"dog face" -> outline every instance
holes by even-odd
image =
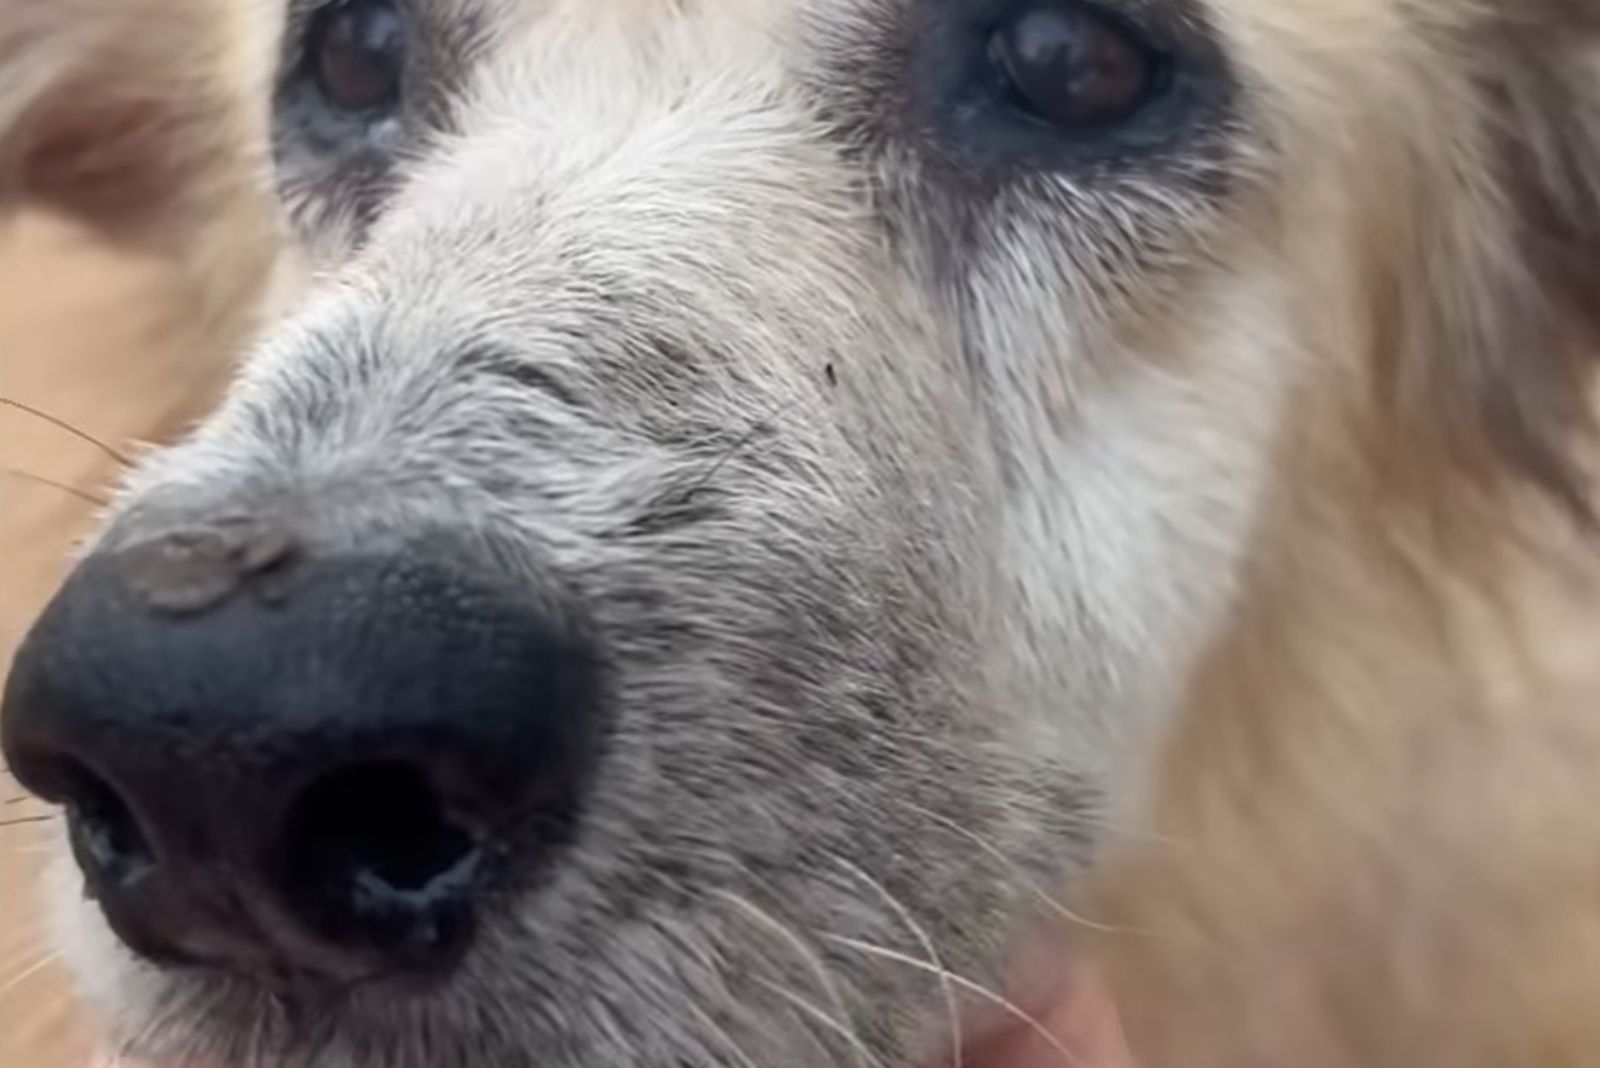
[[[1513,191],[1564,222],[1583,199],[1564,146],[1492,123],[1527,101],[1508,43],[1526,28],[1467,5],[1144,2],[493,0],[353,0],[286,8],[273,137],[278,183],[315,275],[298,309],[250,358],[224,407],[190,439],[140,468],[102,535],[21,652],[7,698],[6,746],[19,779],[71,809],[67,836],[92,900],[75,902],[63,861],[61,930],[71,957],[134,1051],[166,1063],[791,1065],[892,1062],[938,1053],[1004,972],[1010,937],[1084,860],[1231,599],[1265,499],[1283,490],[1283,446],[1312,427],[1377,442],[1424,397],[1441,409],[1406,438],[1418,451],[1500,440],[1554,483],[1558,410],[1569,345],[1543,342],[1515,375],[1503,365],[1513,339],[1568,337],[1518,239],[1531,211],[1489,212]],[[1524,315],[1458,305],[1504,282]],[[1439,276],[1402,299],[1386,283],[1425,267]],[[1438,367],[1447,322],[1464,366]],[[1394,382],[1393,408],[1372,402],[1374,382]]]

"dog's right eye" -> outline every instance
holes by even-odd
[[[347,0],[321,10],[309,30],[306,42],[307,57],[319,91],[331,107],[351,115],[367,115],[392,109],[398,103],[406,55],[406,28],[404,19],[391,0]]]

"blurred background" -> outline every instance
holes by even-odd
[[[0,229],[0,398],[39,410],[126,453],[181,428],[202,408],[221,378],[222,361],[185,330],[180,288],[169,267],[90,240],[79,231],[52,219],[34,215]],[[89,529],[119,465],[104,451],[46,418],[0,404],[0,678],[29,622],[62,577],[72,544]],[[81,1068],[90,1053],[62,969],[52,958],[33,889],[44,831],[37,819],[45,810],[25,797],[13,778],[0,775],[0,1068]]]

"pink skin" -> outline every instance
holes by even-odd
[[[1085,966],[1069,967],[1060,980],[1058,991],[1030,1023],[1011,1019],[992,1031],[981,1033],[969,1042],[960,1060],[949,1068],[1135,1068],[1115,1003],[1101,979]]]

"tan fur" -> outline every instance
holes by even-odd
[[[1097,940],[1144,1068],[1580,1066],[1600,1057],[1600,868],[1600,669],[1593,542],[1568,532],[1589,494],[1583,442],[1600,299],[1600,80],[1589,57],[1600,44],[1600,15],[1582,0],[1225,0],[1214,5],[1268,94],[1292,210],[1308,218],[1284,253],[1286,269],[1321,300],[1299,336],[1324,339],[1296,371],[1297,413],[1274,456],[1277,472],[1230,625],[1208,654],[1154,780],[1149,818],[1161,841],[1132,840],[1112,853],[1095,902],[1119,932]],[[40,197],[141,242],[178,250],[204,284],[204,308],[226,317],[258,282],[267,224],[248,200],[259,130],[231,45],[195,46],[229,27],[214,0],[119,1],[117,23],[102,4],[0,0],[0,188]],[[1299,146],[1333,139],[1340,165]]]
[[[1112,974],[1136,1052],[1146,1068],[1297,1065],[1306,1068],[1455,1068],[1592,1065],[1600,1036],[1592,1001],[1600,986],[1600,820],[1593,807],[1594,772],[1600,753],[1597,587],[1591,548],[1526,566],[1516,590],[1491,604],[1478,577],[1413,566],[1362,530],[1323,531],[1272,559],[1195,687],[1186,721],[1169,743],[1151,824],[1160,842],[1130,844],[1103,871],[1097,916],[1118,930],[1099,941],[1100,958]],[[1369,522],[1372,512],[1350,511],[1350,528]]]
[[[1148,821],[1160,844],[1139,840],[1114,852],[1098,883],[1098,917],[1117,929],[1096,944],[1114,980],[1135,1054],[1145,1067],[1452,1068],[1589,1065],[1600,1055],[1600,818],[1594,806],[1600,746],[1600,557],[1586,518],[1591,503],[1595,279],[1600,81],[1595,79],[1596,11],[1585,4],[1425,4],[1439,35],[1431,41],[1401,38],[1370,119],[1409,131],[1351,130],[1347,171],[1305,178],[1307,192],[1329,183],[1304,209],[1329,213],[1299,268],[1326,295],[1328,352],[1302,377],[1299,420],[1280,445],[1279,470],[1233,619],[1204,662],[1161,764]],[[1290,22],[1345,16],[1328,53],[1394,48],[1393,5],[1357,2],[1261,16],[1302,39],[1313,30]],[[1333,116],[1304,110],[1281,121],[1308,137]],[[1334,101],[1328,86],[1302,85],[1306,100]],[[1307,72],[1272,71],[1288,85]]]

